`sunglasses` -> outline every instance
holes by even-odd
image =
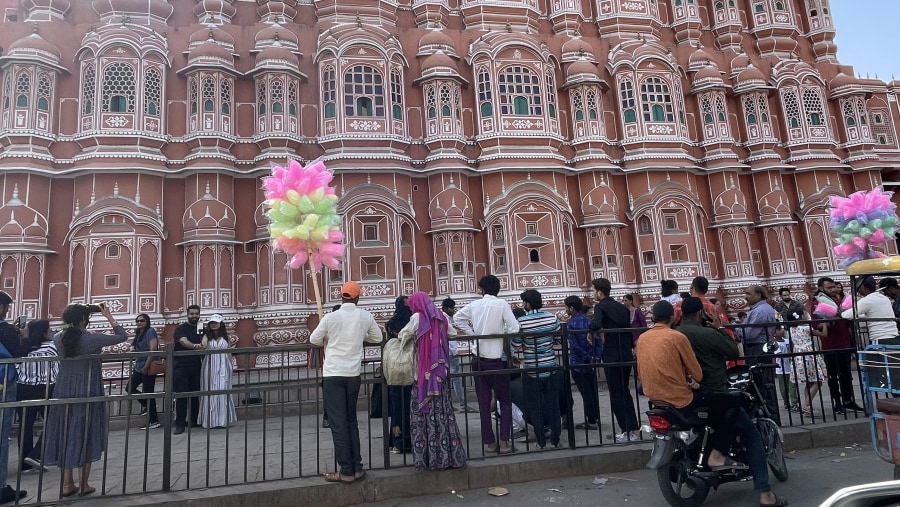
[[[142,323],[147,321],[144,319],[136,319],[136,323]]]

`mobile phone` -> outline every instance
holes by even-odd
[[[18,328],[23,329],[26,327],[27,321],[27,316],[23,315],[18,317],[18,321],[17,322]]]

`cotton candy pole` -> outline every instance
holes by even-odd
[[[319,318],[323,316],[322,299],[316,274],[325,266],[337,270],[344,253],[344,235],[340,230],[341,220],[336,208],[338,198],[333,187],[329,185],[334,175],[327,170],[323,162],[317,161],[304,167],[299,162],[291,160],[287,167],[272,166],[272,175],[263,179],[267,208],[266,214],[270,221],[269,229],[272,245],[278,251],[284,252],[290,256],[289,266],[295,270],[307,262],[311,271]]]
[[[884,256],[870,247],[884,244],[888,238],[893,237],[898,218],[896,214],[896,206],[891,199],[893,192],[884,192],[880,186],[870,191],[858,191],[847,197],[834,196],[830,198],[830,225],[837,244],[833,249],[836,255],[844,258],[841,264],[844,269],[856,261]]]

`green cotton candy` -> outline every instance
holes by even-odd
[[[867,239],[871,237],[873,233],[873,231],[868,227],[861,227],[859,231],[859,236],[863,238],[863,239]]]
[[[861,224],[856,220],[852,220],[845,225],[845,230],[848,231],[856,232],[860,230]]]
[[[301,213],[306,214],[312,213],[315,209],[315,205],[313,201],[307,196],[305,195],[300,197],[298,207]]]
[[[288,190],[285,194],[286,200],[292,204],[299,205],[301,199],[301,195],[297,191],[293,190]]]
[[[840,236],[840,242],[841,244],[845,244],[852,243],[853,239],[857,236],[855,234],[849,233],[845,233]]]
[[[868,227],[874,231],[875,230],[881,229],[884,225],[884,220],[880,219],[874,219],[868,223]]]

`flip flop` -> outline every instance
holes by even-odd
[[[323,477],[326,482],[339,482],[345,484],[350,484],[356,480],[354,476],[345,476],[337,472],[323,473]]]
[[[96,492],[96,488],[88,486],[79,492],[79,496],[86,496]]]
[[[710,467],[711,471],[734,470],[744,470],[750,468],[744,464],[734,460],[730,458],[726,458],[724,464]]]
[[[788,501],[784,498],[776,495],[775,494],[776,502],[772,504],[766,504],[760,503],[760,507],[783,507],[789,505]]]
[[[365,478],[366,477],[366,473],[363,469],[363,471],[356,472],[353,477],[354,477],[354,481],[357,480],[361,480]]]

